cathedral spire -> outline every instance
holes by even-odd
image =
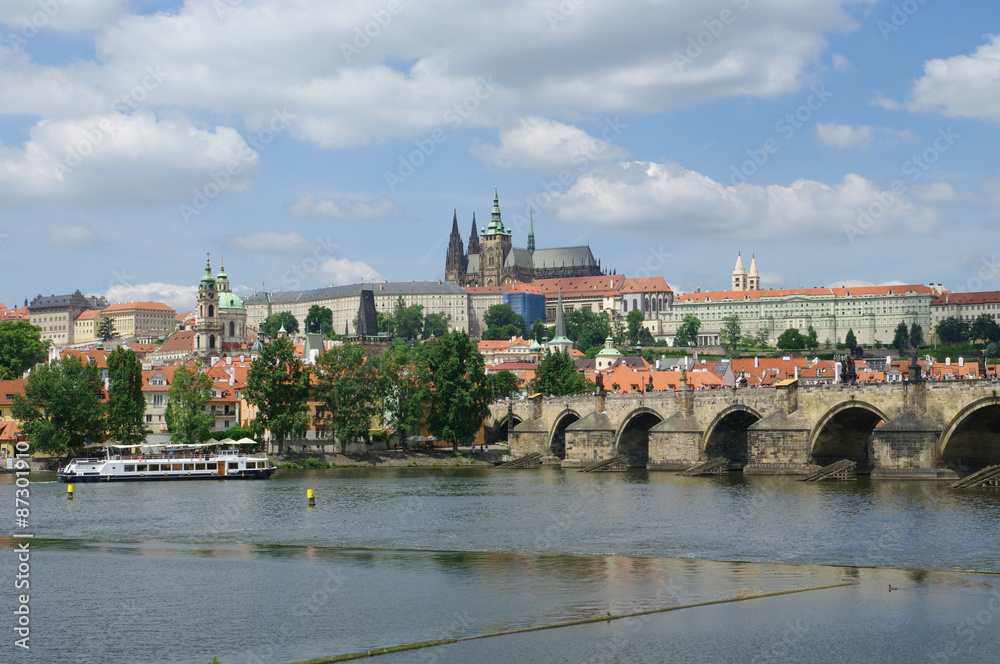
[[[558,290],[558,294],[556,316],[555,334],[557,338],[561,338],[566,337],[565,322],[561,289],[561,284]]]
[[[479,230],[477,227],[475,212],[473,212],[472,225],[468,247],[468,255],[479,254],[480,252]]]
[[[459,234],[458,226],[457,221],[457,209],[454,209],[453,218],[453,225],[451,233],[452,236],[458,236]]]
[[[533,253],[535,250],[535,239],[533,229],[533,211],[529,207],[529,230],[527,242],[527,250]]]

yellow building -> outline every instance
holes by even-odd
[[[176,320],[176,312],[166,304],[154,302],[131,302],[111,305],[103,309],[100,313],[99,319],[110,319],[113,323],[116,336],[132,336],[155,330],[164,330],[169,331],[174,329]]]

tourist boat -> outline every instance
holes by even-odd
[[[198,445],[109,445],[104,451],[104,458],[75,458],[58,470],[58,481],[67,482],[134,481],[192,479],[267,479],[276,471],[264,453],[246,453],[236,449],[215,449],[219,445],[210,443]]]

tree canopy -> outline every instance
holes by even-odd
[[[588,309],[576,309],[565,316],[567,337],[575,343],[576,347],[584,351],[602,346],[605,340],[611,333],[611,325],[608,312],[596,313]]]
[[[736,349],[742,337],[741,324],[738,316],[734,315],[724,318],[722,328],[720,332],[720,344],[730,350]]]
[[[16,394],[12,406],[12,415],[21,425],[33,448],[42,452],[65,455],[81,448],[88,442],[103,442],[105,435],[104,406],[101,401],[104,387],[100,372],[94,362],[84,364],[73,355],[34,367],[24,385],[24,395]]]
[[[858,346],[855,334],[854,335],[853,329],[849,329],[845,337],[844,344],[847,349],[852,350]]]
[[[188,444],[197,444],[207,439],[214,423],[214,418],[206,411],[213,384],[211,378],[203,372],[200,362],[192,369],[182,364],[175,369],[168,395],[168,401],[165,413],[165,417],[173,442]]]
[[[31,324],[27,321],[0,322],[0,380],[9,380],[21,378],[25,371],[46,360],[50,341],[41,341],[41,328]]]
[[[909,336],[910,345],[914,348],[918,348],[925,343],[922,327],[918,323],[914,322],[911,326]]]
[[[424,321],[423,306],[414,304],[406,307],[403,297],[399,296],[391,319],[391,332],[394,337],[409,340],[420,339],[422,334]]]
[[[987,313],[982,313],[972,323],[969,330],[969,336],[973,341],[980,340],[984,343],[1000,341],[1000,327],[992,315]]]
[[[638,309],[634,309],[629,311],[626,317],[626,321],[628,332],[628,337],[630,345],[635,345],[639,343],[639,336],[644,318],[642,311]]]
[[[299,332],[299,326],[298,321],[291,312],[284,311],[271,315],[261,323],[259,330],[260,334],[273,339],[277,338],[278,333],[283,326],[286,332],[291,336]]]
[[[470,444],[475,438],[488,410],[490,391],[484,368],[484,362],[475,344],[464,331],[456,330],[437,339],[428,356],[428,368],[431,380],[424,391],[427,408],[427,424],[432,433],[442,439],[452,441],[454,452],[461,445]]]
[[[512,371],[506,370],[503,370],[487,375],[491,396],[493,400],[501,400],[515,397],[519,391],[517,376]]]
[[[283,452],[283,442],[285,438],[304,431],[308,422],[307,401],[309,394],[309,371],[295,353],[294,346],[290,340],[278,338],[265,346],[259,357],[252,364],[248,372],[245,394],[247,402],[258,409],[257,416],[252,421],[252,427],[256,435],[261,435],[265,430],[270,431],[273,440],[277,442],[279,455]]]
[[[500,340],[507,339],[525,334],[525,322],[523,316],[516,313],[510,305],[505,304],[491,305],[484,314],[484,323],[486,327],[482,334],[482,340]]]
[[[450,317],[442,313],[431,313],[424,317],[422,338],[427,339],[431,337],[439,337],[448,333],[449,327],[448,322]]]
[[[561,351],[554,351],[546,354],[539,363],[535,372],[535,377],[532,382],[531,391],[556,396],[579,394],[593,391],[593,386],[586,379],[584,375],[576,370],[576,366],[569,354]]]
[[[304,323],[306,333],[319,333],[325,336],[329,336],[332,331],[332,310],[327,307],[322,307],[318,305],[314,304],[308,310]]]
[[[107,356],[108,374],[107,433],[112,439],[131,444],[139,443],[146,439],[146,430],[144,419],[146,403],[142,391],[143,385],[142,364],[132,349],[118,348]]]
[[[394,344],[377,358],[377,364],[385,423],[388,428],[395,429],[399,435],[400,443],[405,446],[407,438],[411,433],[418,433],[422,414],[421,403],[422,392],[429,382],[429,376],[426,359],[418,348],[403,344]]]
[[[937,325],[936,329],[937,335],[943,345],[958,345],[964,342],[968,338],[969,332],[969,326],[967,322],[958,319],[954,317],[949,317],[940,321]]]
[[[317,357],[314,371],[316,376],[315,397],[323,406],[323,414],[318,419],[329,426],[330,430],[341,442],[344,450],[347,442],[360,441],[371,442],[369,433],[373,418],[381,412],[381,396],[378,373],[374,362],[366,360],[364,349],[360,344],[346,343],[332,347]]]
[[[96,336],[105,342],[109,341],[119,335],[114,325],[114,321],[108,317],[102,317],[99,324],[96,332]]]
[[[697,343],[697,335],[701,325],[701,321],[696,317],[692,315],[686,315],[676,330],[674,346],[688,346]]]
[[[909,344],[910,336],[909,331],[905,322],[900,321],[895,330],[892,345],[901,356]]]
[[[784,350],[800,350],[804,349],[806,340],[796,328],[789,328],[782,333],[777,340],[777,348]]]

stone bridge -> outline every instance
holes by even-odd
[[[948,479],[1000,461],[1000,385],[992,380],[961,380],[957,381],[783,387],[546,397],[493,405],[483,427],[486,442],[508,440],[508,416],[513,424],[508,442],[513,456],[538,452],[568,468],[623,455],[631,466],[676,471],[719,456],[729,459],[731,468],[759,474],[805,474],[842,458],[857,460],[859,472],[882,478]]]

